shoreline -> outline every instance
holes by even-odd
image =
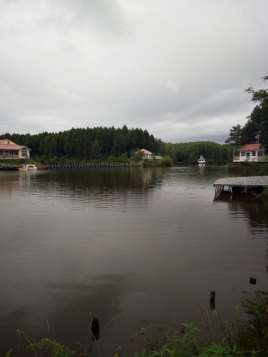
[[[181,356],[188,357],[206,357],[211,356],[215,357],[236,356],[244,357],[253,356],[267,356],[268,352],[268,317],[267,313],[268,309],[268,293],[264,291],[255,291],[241,299],[241,309],[238,316],[234,316],[233,320],[229,322],[221,320],[215,308],[211,309],[211,315],[207,314],[207,319],[204,324],[203,320],[184,323],[177,327],[159,327],[157,333],[151,336],[149,327],[142,328],[137,332],[136,337],[142,341],[138,344],[132,357],[154,357],[158,356],[169,357]],[[15,357],[23,355],[45,357],[85,357],[100,356],[93,351],[100,351],[103,340],[99,340],[101,333],[101,327],[98,322],[97,329],[93,321],[98,321],[97,317],[89,321],[89,326],[86,340],[84,344],[78,343],[76,348],[67,343],[63,343],[50,336],[43,337],[35,341],[28,337],[24,331],[17,330],[17,345],[6,352],[5,357]],[[119,346],[115,346],[110,355],[112,357],[121,357],[125,356],[124,350]],[[254,278],[249,278],[251,283]],[[128,343],[134,344],[133,340]]]

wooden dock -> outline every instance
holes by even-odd
[[[228,177],[219,179],[214,182],[215,194],[215,199],[219,199],[223,193],[228,193],[232,196],[234,192],[235,193],[243,194],[254,193],[261,193],[264,189],[268,188],[268,176],[250,176],[246,177]]]

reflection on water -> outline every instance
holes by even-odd
[[[122,205],[124,200],[128,201],[132,204],[144,202],[149,199],[150,192],[150,188],[161,184],[161,178],[164,174],[164,170],[160,168],[154,170],[137,168],[128,170],[124,169],[105,170],[83,171],[71,171],[53,171],[38,173],[10,173],[1,175],[0,195],[5,195],[11,197],[14,192],[26,196],[30,190],[31,195],[35,194],[39,197],[50,199],[57,197],[68,198],[79,204],[88,203],[94,200],[96,205],[103,205],[104,208],[114,204]]]
[[[109,356],[118,345],[122,345],[128,354],[135,348],[128,341],[142,326],[161,323],[178,323],[199,318],[201,308],[208,307],[210,290],[216,290],[216,309],[226,318],[231,317],[233,304],[238,303],[242,291],[251,289],[248,283],[249,276],[257,277],[257,289],[267,289],[267,252],[268,220],[267,207],[253,202],[213,202],[213,181],[217,178],[228,174],[224,168],[207,168],[200,170],[196,168],[148,169],[129,169],[75,171],[63,171],[28,173],[6,172],[0,173],[0,282],[1,286],[0,305],[0,324],[1,342],[0,353],[14,345],[15,329],[22,329],[34,337],[50,334],[63,341],[73,344],[85,341],[90,312],[100,317],[102,356]]]
[[[264,238],[268,240],[268,206],[267,202],[234,201],[228,203],[231,214],[235,217],[244,216],[247,223],[250,231],[253,238]],[[268,245],[266,251],[266,271],[268,274]]]
[[[232,201],[228,203],[229,208],[233,215],[240,215],[242,211],[246,216],[248,220],[248,223],[251,229],[253,234],[268,230],[268,204],[263,202],[241,201]]]

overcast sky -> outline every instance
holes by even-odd
[[[243,90],[250,85],[262,86],[261,76],[268,75],[268,0],[26,0],[0,0],[0,133],[11,132],[24,132],[55,131],[78,127],[104,125],[139,127],[147,129],[158,137],[168,141],[211,140],[224,141],[232,125],[244,122],[252,107],[249,96]]]

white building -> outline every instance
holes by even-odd
[[[0,159],[30,159],[30,152],[31,150],[27,147],[22,145],[18,145],[10,140],[8,139],[1,139],[0,142]]]
[[[153,153],[145,149],[141,149],[137,152],[141,153],[143,159],[152,160],[154,157]]]
[[[249,162],[253,162],[268,161],[268,156],[262,144],[246,144],[240,148],[238,152],[238,157],[237,155],[233,157],[233,162],[245,162],[245,161]]]

